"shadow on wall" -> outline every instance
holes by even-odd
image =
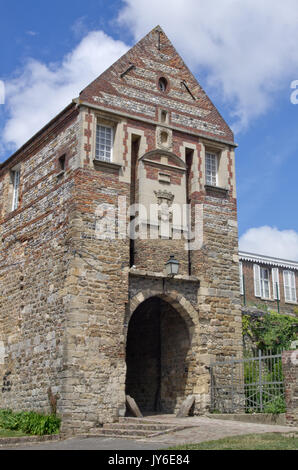
[[[175,413],[188,393],[187,387],[188,373],[188,355],[190,351],[190,339],[187,325],[178,312],[168,303],[157,297],[152,297],[141,304],[134,313],[129,324],[126,352],[127,371],[126,384],[126,394],[134,398],[143,413],[157,412],[170,413]]]

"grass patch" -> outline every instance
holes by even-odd
[[[61,422],[60,418],[55,415],[45,415],[33,412],[17,412],[15,413],[10,410],[0,410],[0,430],[4,431],[5,430],[21,432],[23,436],[24,435],[45,435],[58,434],[59,432]]]
[[[20,437],[22,437],[26,436],[28,435],[20,431],[14,431],[0,428],[0,438]]]
[[[252,434],[240,436],[230,437],[214,441],[210,441],[197,444],[188,444],[173,448],[166,449],[168,450],[298,450],[298,433],[291,433],[287,434],[279,433],[267,433],[265,434]]]

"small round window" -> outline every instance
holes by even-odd
[[[158,83],[160,91],[163,92],[165,92],[167,90],[168,82],[164,77],[162,77],[159,79],[159,83]]]

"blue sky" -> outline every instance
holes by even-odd
[[[241,249],[298,260],[297,180],[298,170],[298,106],[291,103],[291,82],[298,79],[298,4],[293,0],[285,0],[272,6],[270,2],[259,2],[255,0],[165,0],[161,3],[157,0],[110,0],[60,1],[42,2],[35,0],[17,1],[3,2],[0,20],[1,59],[0,80],[4,81],[7,93],[5,105],[0,105],[0,161],[4,161],[15,149],[79,94],[80,90],[157,24],[161,25],[198,80],[226,120],[234,129],[239,147],[236,153],[239,230]]]

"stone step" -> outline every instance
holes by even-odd
[[[141,439],[152,438],[163,435],[168,434],[175,431],[180,431],[186,428],[182,427],[180,428],[173,428],[158,432],[146,431],[140,431],[139,429],[123,430],[122,428],[118,429],[117,428],[111,429],[102,429],[92,433],[92,435],[88,435],[88,437],[95,437],[118,438]]]
[[[124,438],[131,439],[144,439],[148,436],[130,435],[126,435],[114,433],[115,434],[105,434],[99,429],[93,429],[92,432],[88,432],[88,434],[80,434],[75,437],[77,437],[81,439],[85,439],[96,438],[100,437],[110,439],[115,438],[119,439],[121,438],[126,439]]]
[[[135,429],[153,431],[162,431],[166,430],[170,428],[174,428],[177,426],[166,425],[168,424],[149,423],[151,424],[147,423],[146,424],[137,422],[137,423],[125,423],[120,423],[106,424],[102,427],[105,429],[111,429],[120,428],[120,427],[124,429]]]
[[[164,426],[162,425],[167,425],[171,426],[174,425],[165,421],[147,418],[143,418],[127,417],[119,417],[119,423],[125,423],[130,424],[128,423],[141,424],[154,424]]]
[[[152,434],[152,431],[148,430],[143,430],[134,428],[118,427],[120,426],[110,429],[102,428],[101,430],[102,434],[106,435],[115,434],[120,436],[121,435],[127,435],[127,436],[131,435],[135,435],[147,437],[148,435]]]
[[[96,438],[100,437],[108,439],[122,439],[141,440],[150,437],[150,436],[130,435],[121,435],[114,433],[116,434],[109,434],[109,435],[101,433],[101,431],[96,431],[98,432],[95,432],[90,435],[88,434],[87,436],[85,435],[79,437],[86,438]]]
[[[102,428],[102,429],[98,431],[98,435],[106,436],[115,435],[120,437],[121,436],[130,436],[147,437],[151,437],[155,435],[159,435],[168,432],[172,431],[172,429],[170,430],[157,431],[155,432],[151,430],[142,430],[138,428],[130,428],[128,429],[123,427],[119,427],[117,428],[115,427],[111,429]]]
[[[92,430],[96,436],[111,438],[125,438],[136,439],[153,438],[161,435],[179,431],[193,427],[193,425],[178,424],[165,421],[147,418],[141,418],[125,417],[119,419],[119,422],[115,423],[107,423],[101,428]]]
[[[114,425],[108,424],[103,427],[96,432],[96,436],[115,437],[129,437],[136,436],[140,438],[151,438],[166,434],[183,430],[194,426],[187,426],[183,425],[179,426],[172,425],[164,426],[163,424],[162,429],[155,426],[153,430],[151,426],[143,425],[138,425],[130,426],[124,425],[120,423],[115,423]]]
[[[111,438],[144,439],[153,438],[171,433],[184,430],[186,427],[178,427],[180,428],[168,429],[163,431],[157,432],[148,431],[146,432],[141,432],[138,430],[133,430],[130,432],[125,432],[127,433],[120,432],[116,429],[106,430],[95,430],[90,434],[86,436],[79,436],[82,437],[100,437]]]

